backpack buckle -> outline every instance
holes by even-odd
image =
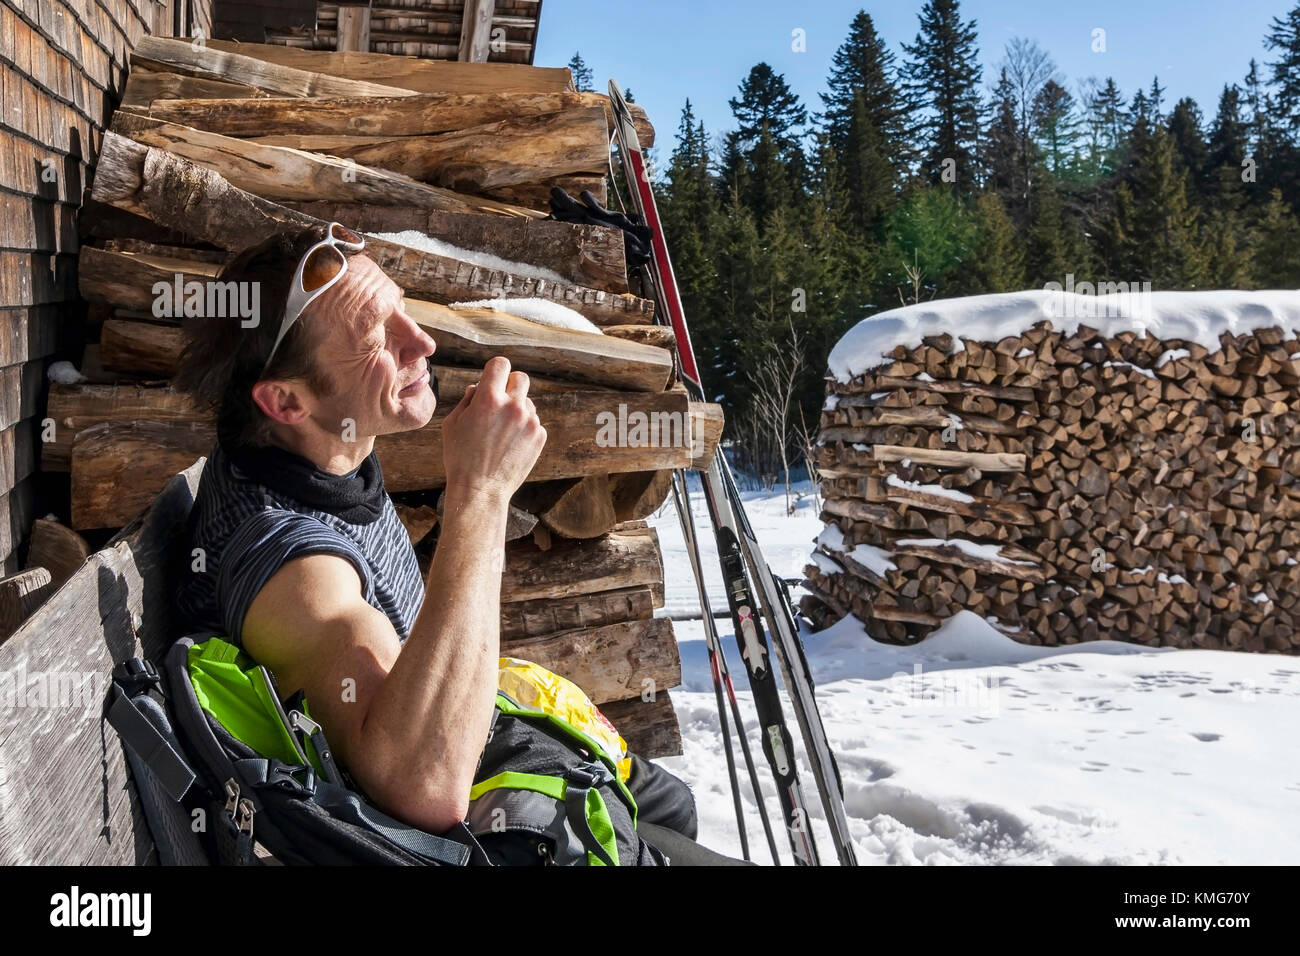
[[[121,662],[114,667],[111,675],[113,680],[120,685],[129,696],[136,696],[140,691],[160,686],[161,676],[152,661],[139,658],[131,658]]]

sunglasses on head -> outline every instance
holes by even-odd
[[[365,241],[363,237],[337,222],[331,222],[325,238],[308,249],[297,265],[285,307],[285,314],[274,343],[262,370],[265,374],[289,330],[300,317],[310,303],[338,281],[347,270],[347,257],[344,251],[359,252],[364,249]]]

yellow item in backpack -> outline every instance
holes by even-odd
[[[603,746],[610,758],[617,764],[621,779],[626,782],[632,770],[626,742],[615,728],[581,689],[571,681],[537,664],[516,658],[502,657],[499,661],[498,689],[523,707],[551,714],[564,720]]]

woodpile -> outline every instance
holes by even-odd
[[[691,402],[676,377],[671,333],[653,323],[653,303],[630,292],[621,233],[607,228],[549,221],[543,211],[549,187],[601,181],[608,131],[604,97],[552,89],[551,71],[543,71],[536,90],[421,93],[325,73],[331,53],[313,73],[248,55],[257,45],[241,44],[239,55],[173,41],[145,39],[132,61],[151,70],[128,78],[125,103],[106,133],[83,226],[78,276],[97,340],[87,345],[81,369],[88,382],[51,385],[48,414],[55,424],[42,449],[43,469],[70,472],[73,528],[120,527],[141,510],[170,477],[212,449],[214,424],[168,384],[185,341],[182,320],[157,317],[155,285],[214,280],[237,252],[284,228],[338,220],[368,235],[366,253],[406,290],[408,311],[437,341],[438,408],[428,426],[376,440],[386,484],[423,562],[435,542],[444,474],[440,423],[493,354],[530,374],[531,394],[549,436],[544,452],[512,506],[502,598],[503,651],[548,665],[577,681],[611,716],[632,745],[650,756],[676,752],[681,743],[666,690],[681,680],[671,623],[652,614],[663,602],[663,569],[656,536],[641,520],[664,503],[672,471],[709,460],[723,429],[719,407]],[[451,304],[518,297],[567,305],[600,329],[598,333],[540,324],[499,310]],[[411,229],[441,242],[435,253],[375,236]],[[513,85],[523,85],[529,67],[510,67]],[[638,439],[628,422],[651,424]]]
[[[1107,338],[1085,325],[1067,336],[1042,321],[1020,334],[989,343],[930,336],[914,347],[898,346],[874,368],[843,382],[831,375],[817,454],[826,526],[806,573],[805,612],[823,623],[852,613],[880,641],[917,641],[959,610],[973,611],[1019,642],[1051,645],[1110,638],[1147,644],[1295,653],[1300,646],[1300,485],[1300,433],[1300,341],[1276,327],[1220,336],[1218,348],[1124,331]]]

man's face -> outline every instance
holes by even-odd
[[[404,311],[402,290],[368,257],[356,254],[349,259],[347,271],[339,281],[309,306],[312,318],[322,323],[316,356],[321,370],[335,387],[329,396],[317,395],[314,416],[326,430],[341,429],[344,418],[354,420],[356,437],[393,433],[422,427],[431,419],[435,406],[427,359],[435,350],[434,340]]]

